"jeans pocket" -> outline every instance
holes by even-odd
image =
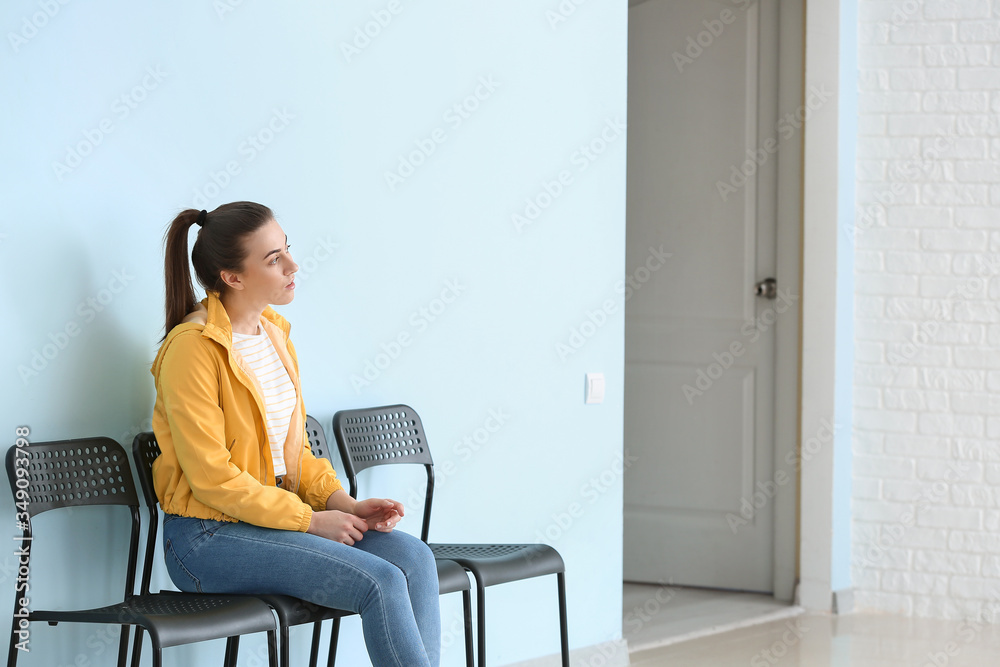
[[[175,551],[171,539],[165,540],[165,564],[172,581],[181,591],[203,593],[200,580],[189,571]]]
[[[212,520],[202,519],[200,520],[202,531],[209,537],[211,537],[227,522],[218,520]]]

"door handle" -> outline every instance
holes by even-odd
[[[755,295],[761,297],[768,299],[775,299],[777,295],[777,283],[775,278],[767,278],[755,284]]]

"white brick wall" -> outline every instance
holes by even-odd
[[[1000,611],[1000,0],[859,0],[859,136],[857,168],[855,432],[854,440],[853,571],[857,608],[961,619],[987,612],[994,601]]]

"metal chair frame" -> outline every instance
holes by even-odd
[[[290,667],[290,638],[289,627],[313,623],[313,633],[310,650],[309,667],[317,667],[322,621],[333,618],[334,623],[327,660],[328,667],[334,667],[338,640],[340,619],[355,612],[323,607],[292,596],[271,594],[256,594],[246,596],[264,601],[278,616],[279,649],[279,662],[281,667]],[[161,452],[153,432],[142,432],[133,439],[133,454],[139,474],[142,491],[150,516],[150,540],[147,544],[147,550],[155,537],[158,520],[157,499],[153,485],[152,465]]]
[[[464,633],[467,667],[474,667],[474,662],[472,628],[471,594],[469,581],[465,569],[453,561],[437,560],[440,594],[445,594],[461,591],[463,595]],[[311,416],[307,416],[306,426],[312,453],[317,457],[324,457],[333,462],[329,446],[324,431],[318,421]],[[357,498],[357,484],[352,482],[350,493],[351,497]],[[334,633],[339,629],[339,619],[335,620]],[[422,532],[422,540],[426,543],[425,536]],[[346,460],[342,459],[346,468],[347,464]]]
[[[29,610],[25,618],[20,600],[24,593],[15,592],[14,613],[7,667],[16,667],[19,649],[16,642],[19,630],[27,631],[32,621],[42,621],[54,626],[61,622],[95,623],[121,625],[117,667],[124,667],[128,657],[129,629],[136,625],[136,635],[132,653],[132,667],[139,665],[143,629],[150,634],[153,667],[161,667],[163,648],[227,637],[225,665],[235,667],[240,634],[267,632],[270,667],[277,667],[274,617],[269,607],[259,600],[235,596],[165,593],[151,594],[148,589],[152,564],[151,551],[147,543],[140,592],[135,594],[141,524],[138,499],[127,455],[119,442],[103,437],[33,443],[19,442],[7,450],[6,469],[15,504],[15,512],[22,535],[21,565],[30,571],[30,554],[35,538],[31,524],[34,517],[46,511],[81,506],[123,506],[128,508],[131,521],[127,567],[122,602],[98,608],[78,610]]]
[[[333,429],[353,497],[357,492],[357,473],[371,467],[396,464],[424,464],[427,478],[421,539],[428,542],[434,483],[433,462],[420,416],[410,406],[398,404],[364,409],[343,410],[334,414]],[[454,561],[472,573],[477,585],[477,646],[479,667],[486,667],[486,625],[485,588],[489,586],[551,574],[557,576],[561,658],[563,667],[569,667],[568,630],[566,606],[565,565],[559,553],[547,544],[446,544],[428,543],[437,559]]]

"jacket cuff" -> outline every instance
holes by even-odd
[[[309,494],[311,502],[309,503],[314,511],[322,511],[326,509],[326,504],[330,496],[337,491],[344,488],[337,476],[330,475],[315,492]]]
[[[305,505],[301,516],[299,525],[297,529],[300,532],[307,532],[310,525],[313,513],[313,509],[309,506]]]

